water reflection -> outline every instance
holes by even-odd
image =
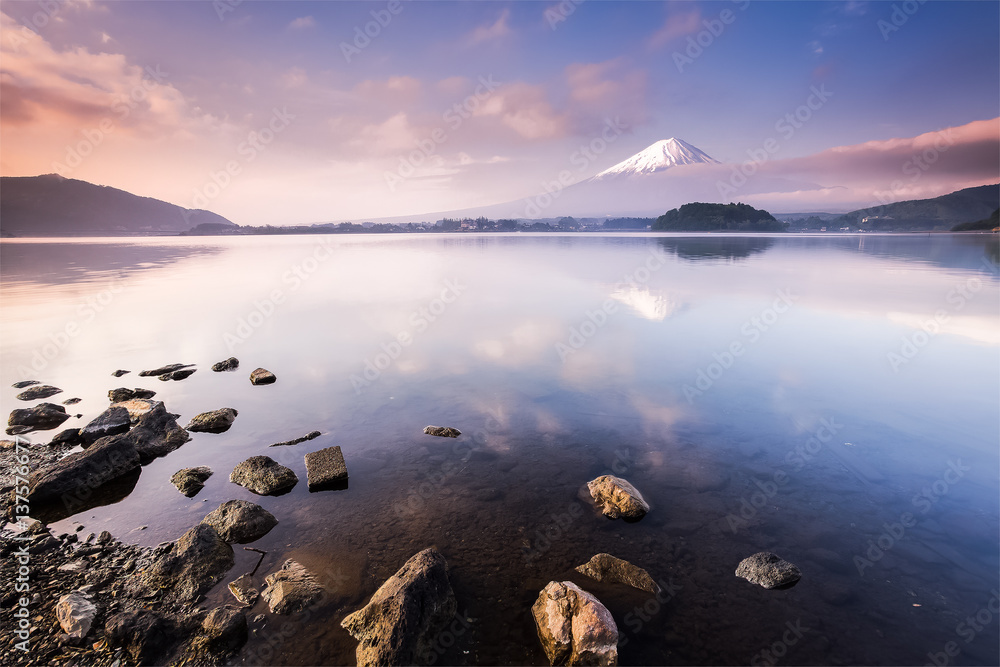
[[[663,238],[658,240],[659,244],[669,252],[680,258],[690,260],[715,260],[719,259],[732,260],[744,259],[756,254],[764,253],[776,243],[774,238],[760,236],[745,236],[723,235]]]

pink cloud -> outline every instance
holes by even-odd
[[[659,30],[650,37],[647,45],[652,49],[658,49],[679,38],[696,32],[702,28],[701,22],[702,16],[699,7],[677,9],[685,6],[681,3],[668,3],[668,17]]]
[[[510,15],[510,10],[505,8],[495,22],[487,26],[479,26],[469,35],[466,41],[469,46],[473,46],[502,38],[510,34],[511,30],[508,24],[508,20]]]

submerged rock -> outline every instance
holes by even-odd
[[[214,473],[208,466],[200,466],[180,470],[173,474],[170,479],[171,483],[183,494],[188,497],[194,497],[204,486],[205,481]]]
[[[87,443],[91,443],[103,437],[125,433],[130,429],[132,423],[128,410],[123,407],[111,406],[80,430],[80,437]]]
[[[235,357],[230,357],[230,358],[216,363],[211,367],[212,371],[217,372],[233,371],[237,369],[239,365],[239,360]]]
[[[425,434],[442,437],[456,438],[461,435],[461,431],[452,427],[429,426],[424,427],[423,433]]]
[[[649,506],[638,490],[625,480],[611,475],[602,475],[587,484],[592,497],[605,516],[614,519],[620,517],[628,521],[636,521],[642,518],[649,510]]]
[[[767,589],[789,587],[801,579],[801,573],[797,566],[784,560],[770,552],[759,552],[741,561],[736,570],[736,576],[743,578],[752,583],[757,584]]]
[[[73,639],[81,639],[89,633],[98,611],[97,607],[82,593],[75,591],[61,597],[55,607],[56,617],[63,631]]]
[[[173,371],[159,375],[158,379],[162,381],[177,381],[185,379],[194,373],[197,369],[191,368],[183,369]]]
[[[63,390],[50,385],[35,385],[15,396],[18,400],[27,401],[47,398],[54,395],[62,392]]]
[[[265,580],[267,587],[261,595],[272,613],[287,614],[301,610],[321,597],[323,590],[312,573],[296,561],[289,559],[284,562],[281,569],[267,576]]]
[[[265,456],[253,456],[240,463],[235,467],[230,476],[230,481],[260,495],[280,494],[293,488],[299,479],[292,470],[279,464],[269,457]]]
[[[334,446],[306,454],[305,461],[308,487],[309,491],[316,491],[346,488],[348,480],[348,473],[340,446]]]
[[[430,547],[414,555],[376,591],[366,606],[344,618],[340,625],[360,642],[356,650],[356,657],[359,667],[370,665],[410,665],[423,662],[435,639],[456,614],[457,605],[447,572],[447,565],[443,556]]]
[[[192,418],[186,428],[188,431],[197,432],[220,433],[227,431],[232,425],[239,412],[232,408],[222,408],[216,410],[199,414]]]
[[[255,603],[259,596],[259,592],[255,586],[251,575],[247,572],[228,584],[229,590],[240,603],[251,606]]]
[[[278,520],[269,512],[260,506],[244,500],[230,500],[222,504],[206,516],[201,522],[212,526],[224,540],[230,543],[247,543],[252,542],[266,535],[272,528],[278,524]]]
[[[131,399],[148,399],[152,398],[156,395],[155,391],[140,388],[130,389],[122,387],[110,390],[109,389],[108,396],[111,403],[119,403],[127,401]]]
[[[194,364],[181,364],[171,364],[154,369],[141,371],[139,375],[144,377],[153,376],[159,376],[194,366]]]
[[[594,556],[586,563],[574,569],[599,582],[620,583],[655,594],[660,592],[660,588],[645,570],[628,562],[605,553],[599,553]]]
[[[542,590],[532,608],[532,615],[535,620],[538,636],[551,665],[617,665],[618,630],[612,615],[596,597],[569,581],[559,582],[552,581]]]
[[[59,426],[69,417],[63,406],[50,403],[42,403],[32,407],[21,409],[14,409],[9,415],[7,433],[11,435],[30,432],[36,430],[50,430]]]
[[[276,380],[276,376],[271,372],[263,368],[258,368],[250,373],[250,380],[253,385],[261,385],[274,383]]]
[[[72,454],[50,466],[32,473],[29,477],[29,500],[40,503],[58,499],[79,501],[90,497],[95,489],[135,470],[140,466],[139,456],[133,444],[121,436],[110,436],[99,440],[86,450]]]

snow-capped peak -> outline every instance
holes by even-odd
[[[675,166],[697,164],[718,164],[718,162],[696,147],[682,140],[672,137],[655,143],[629,158],[596,175],[594,180],[617,176],[646,175],[661,171]]]

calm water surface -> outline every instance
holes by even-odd
[[[962,651],[949,664],[997,664],[998,553],[1000,316],[995,236],[725,236],[469,235],[6,241],[0,244],[0,401],[5,412],[20,406],[12,382],[35,378],[65,389],[51,401],[80,397],[66,426],[83,425],[106,408],[109,388],[150,387],[181,420],[227,405],[240,411],[233,428],[224,434],[194,434],[190,443],[145,467],[135,484],[56,524],[60,530],[110,531],[122,540],[149,545],[176,538],[220,503],[237,497],[260,503],[279,519],[279,526],[253,546],[267,551],[262,575],[292,556],[321,574],[331,601],[308,616],[275,617],[249,641],[238,661],[248,664],[352,664],[356,644],[338,625],[414,552],[433,544],[447,557],[462,619],[457,636],[443,636],[439,664],[546,664],[529,608],[548,580],[573,579],[606,603],[619,623],[621,664],[926,664],[953,642]],[[638,524],[605,520],[586,501],[585,482],[605,472],[627,477],[653,508]],[[673,592],[659,598],[582,578],[572,568],[605,551],[643,567]],[[227,480],[236,462],[263,453],[296,470],[301,482],[287,495],[261,498]],[[768,592],[733,576],[739,560],[764,549],[798,564],[804,578],[792,589]],[[340,444],[351,475],[348,490],[308,493],[303,454]],[[204,464],[216,471],[200,494],[187,500],[168,481],[173,471]],[[138,377],[138,371],[173,362],[196,363],[199,371],[180,383]],[[457,441],[422,435],[425,424],[456,426],[464,432]],[[260,365],[277,373],[277,384],[253,388],[246,375]],[[258,555],[239,550],[229,580],[252,568]],[[242,363],[237,373],[212,373],[208,366],[234,354]],[[293,447],[266,447],[316,429],[322,437]],[[224,583],[211,592],[209,604],[229,601]],[[35,432],[27,437],[45,444],[53,432]]]

